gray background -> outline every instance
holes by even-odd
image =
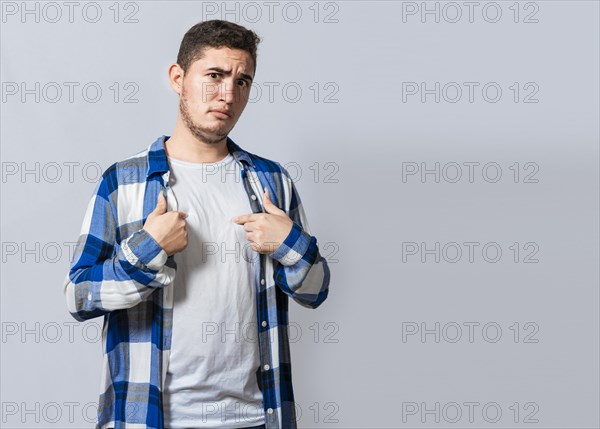
[[[1,70],[2,244],[2,428],[92,427],[101,371],[100,318],[79,325],[68,315],[61,285],[69,264],[69,245],[76,241],[87,204],[102,168],[145,148],[160,135],[173,132],[178,98],[168,85],[167,66],[175,61],[182,35],[196,22],[219,17],[247,26],[262,35],[256,79],[264,94],[249,103],[230,137],[249,151],[297,168],[296,184],[323,255],[329,260],[332,276],[329,299],[315,311],[290,303],[290,320],[300,335],[292,345],[293,380],[301,428],[488,427],[598,428],[599,424],[598,279],[599,6],[597,1],[477,2],[472,23],[461,1],[462,20],[452,23],[456,10],[444,2],[427,2],[427,8],[440,8],[439,23],[433,15],[401,15],[422,2],[297,2],[303,16],[294,23],[294,5],[280,1],[271,20],[264,2],[256,3],[263,16],[239,3],[238,12],[224,16],[222,2],[151,2],[120,3],[118,22],[114,22],[114,2],[98,2],[103,17],[94,24],[94,7],[80,1],[70,23],[66,5],[58,4],[63,17],[55,21],[56,10],[37,2],[39,23],[34,15],[11,14],[3,2]],[[419,95],[402,97],[407,82],[447,85],[437,104],[432,93],[422,102]],[[432,175],[401,177],[410,164],[432,169],[437,161],[443,173],[438,183]],[[411,242],[431,250],[439,242],[441,258],[406,254]],[[81,88],[92,81],[104,90],[97,103],[83,99]],[[480,250],[488,242],[503,249],[498,262],[486,262]],[[497,103],[485,99],[480,89],[490,81],[503,90]],[[410,326],[433,330],[438,322],[440,337],[402,334]],[[292,83],[302,89],[300,100],[285,99],[282,86]],[[488,163],[501,169],[502,178],[493,184],[493,168],[484,178],[481,167]],[[25,84],[35,95],[12,95],[11,83]],[[465,91],[457,102],[449,102],[453,81]],[[452,184],[454,163],[464,166],[462,179]],[[133,103],[123,102],[131,81],[137,89]],[[471,184],[464,163],[479,163]],[[465,242],[480,243],[470,263]],[[464,82],[479,83],[470,103]],[[452,243],[458,243],[464,252],[455,263]],[[65,82],[78,82],[71,102]],[[266,82],[280,84],[269,101]],[[516,103],[510,88],[517,81],[521,91]],[[496,424],[485,421],[495,418],[494,404],[503,412]],[[465,402],[477,403],[472,422]],[[110,88],[116,81],[120,91],[116,101]],[[536,102],[523,101],[537,87]],[[406,413],[411,403],[417,403],[417,414]],[[537,263],[524,262],[533,249]],[[463,415],[453,424],[457,403]],[[475,325],[473,340],[469,341],[469,322]],[[493,23],[496,7],[502,11],[501,19]],[[455,341],[456,326],[462,327],[462,337]],[[64,91],[54,103],[56,85]],[[513,242],[521,249],[515,263]],[[514,162],[521,174],[514,180]],[[127,14],[138,22],[123,22]]]

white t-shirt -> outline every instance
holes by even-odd
[[[233,217],[252,212],[240,173],[240,167],[229,153],[224,159],[215,163],[189,163],[169,157],[172,190],[178,202],[179,210],[187,212],[188,246],[181,252],[176,254],[177,270],[174,287],[173,330],[170,357],[164,391],[164,414],[165,428],[239,428],[259,425],[265,422],[262,393],[258,386],[256,372],[260,365],[257,322],[255,281],[260,255],[251,248],[243,226],[232,222]]]

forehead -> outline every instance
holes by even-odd
[[[253,67],[253,61],[251,55],[246,51],[239,49],[234,49],[227,47],[221,47],[217,48],[211,47],[203,49],[203,57],[195,61],[194,62],[191,67],[198,68],[208,68],[216,66],[229,68],[232,67],[238,67],[245,71],[251,71]]]

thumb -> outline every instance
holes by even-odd
[[[158,215],[166,213],[167,209],[167,204],[166,199],[164,195],[164,191],[162,189],[158,197],[156,206],[152,213],[156,215]]]
[[[269,190],[266,188],[264,189],[263,200],[263,204],[266,211],[271,214],[279,214],[286,213],[280,209],[272,202],[270,198],[270,194]]]

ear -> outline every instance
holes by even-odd
[[[169,66],[168,73],[169,82],[171,87],[177,94],[181,95],[184,77],[185,73],[179,64],[175,63]]]

